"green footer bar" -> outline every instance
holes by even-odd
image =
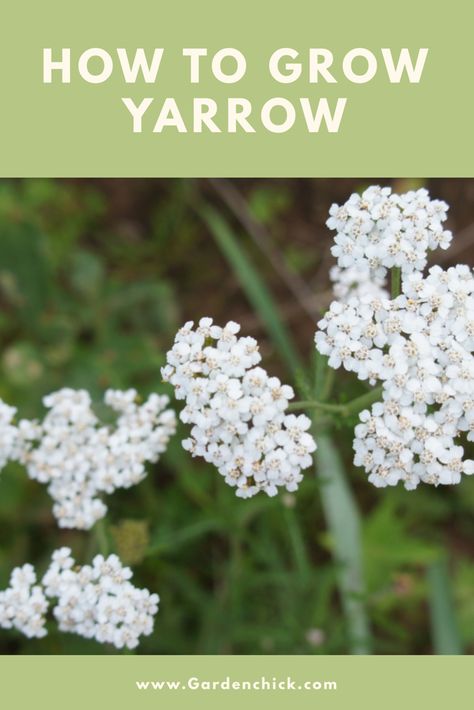
[[[470,697],[474,667],[474,659],[468,656],[369,656],[361,657],[339,656],[172,656],[63,656],[33,656],[13,657],[5,656],[0,659],[3,707],[59,710],[92,707],[96,708],[103,703],[118,710],[122,708],[163,707],[171,710],[175,708],[243,708],[270,707],[275,710],[282,708],[319,708],[346,709],[360,707],[387,710],[404,707],[416,707],[421,703],[432,710],[449,707],[454,698]]]

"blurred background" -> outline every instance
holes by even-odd
[[[456,234],[451,250],[432,253],[432,262],[448,266],[455,263],[474,264],[474,180],[374,180],[347,179],[235,180],[4,180],[0,182],[0,397],[19,408],[19,416],[42,416],[41,396],[64,386],[88,389],[99,402],[106,387],[135,387],[142,394],[167,391],[159,372],[177,329],[186,320],[211,315],[220,325],[232,319],[241,323],[243,333],[258,338],[266,369],[291,383],[291,359],[313,366],[315,324],[331,300],[329,277],[332,236],[325,226],[329,207],[370,184],[392,185],[397,192],[424,186],[451,205],[448,227]],[[167,452],[139,486],[106,497],[109,546],[134,568],[134,582],[160,594],[161,604],[153,635],[143,640],[137,652],[157,654],[343,654],[350,651],[347,626],[337,587],[338,567],[332,555],[334,541],[325,524],[320,495],[321,477],[308,470],[297,494],[239,500],[212,467],[187,455],[179,444],[185,433],[181,425]],[[352,424],[337,431],[337,443],[361,519],[361,550],[365,592],[363,601],[370,622],[372,653],[413,654],[474,651],[474,477],[453,488],[375,489],[352,464]],[[29,480],[22,468],[11,464],[0,473],[0,589],[6,588],[11,568],[29,561],[43,571],[54,548],[68,544],[80,564],[87,563],[98,550],[95,533],[59,530],[52,516],[50,499],[43,485]],[[48,638],[30,641],[12,631],[0,631],[0,653],[113,653],[113,649],[54,630],[54,624]],[[338,396],[349,399],[360,394],[361,384],[338,372]]]

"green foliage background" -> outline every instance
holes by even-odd
[[[159,370],[181,322],[210,314],[221,324],[232,318],[241,323],[243,332],[258,337],[267,369],[289,381],[292,358],[313,365],[315,321],[327,304],[330,235],[324,226],[328,206],[364,186],[359,180],[244,180],[228,182],[191,180],[128,180],[60,181],[33,179],[0,182],[0,397],[19,408],[19,416],[42,416],[41,396],[63,386],[88,388],[98,403],[105,387],[136,387],[141,394],[166,391]],[[336,541],[326,527],[320,500],[326,472],[308,470],[299,491],[272,499],[260,496],[248,501],[238,500],[212,467],[191,458],[180,448],[181,428],[167,452],[140,486],[108,496],[107,538],[109,546],[134,568],[135,582],[161,594],[161,605],[153,635],[142,641],[138,653],[184,654],[231,653],[347,653],[350,649],[349,633],[337,586],[339,568],[332,555]],[[378,653],[472,652],[474,648],[474,479],[449,489],[375,490],[351,463],[352,419],[348,426],[335,420],[337,446],[362,519],[362,559],[366,589],[363,600],[372,628],[372,651]],[[87,563],[100,546],[97,534],[60,530],[52,517],[50,500],[43,485],[29,480],[21,467],[9,464],[0,475],[0,589],[6,587],[11,567],[30,561],[43,570],[53,549],[68,544],[80,563]],[[426,184],[435,196],[451,202],[451,227],[462,234],[451,259],[469,263],[474,195],[473,181],[403,181],[403,188]],[[53,629],[46,639],[29,641],[15,632],[0,631],[0,653],[111,653],[115,650]],[[271,261],[275,254],[285,270],[314,297],[305,307],[290,292]],[[346,402],[364,391],[352,377],[338,374],[333,397]],[[249,235],[246,220],[266,235],[266,247]],[[241,200],[235,210],[225,198],[229,190]]]

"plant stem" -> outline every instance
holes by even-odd
[[[318,430],[318,447],[315,454],[317,474],[321,481],[321,496],[324,515],[331,537],[332,555],[338,567],[338,586],[348,630],[350,654],[369,654],[372,649],[371,633],[365,594],[363,555],[360,513],[352,491],[346,478],[343,464],[338,450],[330,435]],[[319,422],[316,414],[313,425],[319,429]]]
[[[445,555],[431,564],[427,571],[428,590],[430,614],[433,644],[433,649],[436,654],[461,655],[463,651],[457,623],[447,560]]]
[[[393,267],[391,270],[391,295],[392,299],[396,298],[400,295],[401,291],[401,267]]]
[[[381,398],[383,389],[379,386],[356,398],[345,405],[343,405],[343,412],[346,417],[354,413],[358,413]]]
[[[105,557],[109,554],[109,545],[108,536],[104,519],[101,519],[96,522],[94,529],[95,536],[98,548],[101,554]]]
[[[354,413],[358,413],[381,398],[382,392],[382,387],[377,387],[347,403],[343,404],[331,404],[314,400],[303,400],[290,403],[288,407],[288,411],[311,409],[319,410],[341,415],[343,417],[347,417]]]
[[[314,400],[302,400],[300,401],[293,402],[288,405],[288,411],[291,411],[307,409],[318,409],[322,411],[332,412],[336,413],[340,413],[342,409],[341,405],[333,404],[329,404],[321,402]]]
[[[331,395],[332,389],[334,384],[336,371],[334,369],[330,368],[326,374],[325,380],[322,391],[321,396],[322,401],[327,401]]]

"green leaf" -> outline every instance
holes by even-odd
[[[343,466],[338,451],[329,436],[320,431],[317,436],[318,448],[316,452],[316,462],[317,472],[321,480],[321,496],[324,513],[331,537],[332,553],[339,566],[338,584],[349,632],[351,652],[355,654],[366,654],[371,652],[371,636],[368,618],[364,600],[365,591],[362,548],[359,512],[351,490],[346,479]]]
[[[459,655],[463,653],[456,620],[448,566],[446,558],[440,558],[428,568],[429,601],[433,648],[435,653],[440,655],[449,654]]]
[[[247,255],[240,240],[219,213],[211,207],[207,206],[200,210],[200,214],[210,230],[215,240],[234,272],[250,302],[260,316],[282,357],[293,372],[301,368],[299,357],[290,335],[279,314],[271,294],[263,280]]]
[[[182,545],[190,543],[200,537],[222,529],[222,524],[220,520],[211,518],[209,519],[200,521],[173,531],[160,532],[157,536],[153,538],[146,552],[146,556],[155,555],[159,553],[175,550]]]
[[[378,504],[365,519],[363,533],[366,579],[369,593],[378,595],[393,582],[397,574],[413,572],[436,560],[439,555],[439,548],[436,543],[417,534],[409,526],[407,517],[404,513],[403,503],[392,496],[383,496]]]

